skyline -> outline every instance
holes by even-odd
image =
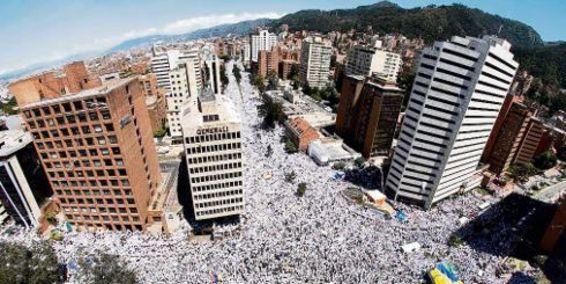
[[[379,2],[366,0],[350,2],[334,0],[328,1],[315,0],[307,3],[295,0],[274,2],[269,4],[254,0],[236,4],[219,0],[205,1],[192,1],[192,5],[176,0],[155,2],[147,1],[123,1],[119,2],[86,0],[82,1],[39,2],[35,1],[7,1],[0,13],[0,49],[3,55],[0,59],[0,75],[24,69],[34,65],[62,59],[78,54],[99,52],[110,48],[127,40],[154,34],[179,34],[223,24],[227,24],[260,18],[278,18],[286,14],[305,9],[317,9],[328,10],[342,8],[352,8]],[[541,8],[540,1],[523,1],[519,8],[510,0],[496,1],[436,1],[398,0],[393,2],[404,8],[411,8],[433,4],[440,5],[449,5],[453,2],[458,2],[470,7],[482,9],[486,12],[526,23],[534,28],[545,41],[566,40],[566,32],[559,27],[566,25],[566,20],[559,16],[562,7],[566,8],[566,3],[556,0],[545,1],[546,6]],[[565,23],[551,22],[556,19]]]

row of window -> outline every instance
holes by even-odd
[[[226,153],[228,154],[214,155],[200,157],[190,158],[187,159],[189,166],[195,164],[224,161],[228,160],[241,159],[243,154],[239,153]]]
[[[239,131],[235,132],[232,132],[216,133],[204,135],[194,136],[190,137],[186,137],[185,140],[187,144],[196,143],[224,140],[231,139],[237,139],[241,138],[241,135]]]
[[[49,141],[44,142],[36,141],[37,148],[41,150],[46,149],[62,149],[65,147],[72,148],[72,147],[95,146],[97,145],[102,146],[109,144],[117,144],[118,142],[116,135],[111,135],[106,137],[103,136],[93,137],[77,138],[73,139],[57,140],[53,142]],[[78,134],[72,134],[75,135],[80,135]]]
[[[52,114],[58,114],[84,110],[98,108],[106,106],[107,101],[105,97],[98,97],[89,99],[82,101],[78,101],[70,102],[37,108],[30,110],[23,111],[26,118],[37,117],[41,117],[48,116]]]
[[[113,179],[108,180],[97,177],[96,179],[85,180],[52,180],[51,183],[54,187],[64,188],[73,187],[79,187],[77,186],[83,187],[90,186],[96,188],[111,186],[113,187],[117,187],[121,185],[124,187],[130,186],[128,179],[119,179],[121,180]]]
[[[104,156],[109,156],[111,152],[114,155],[121,155],[120,147],[113,147],[111,148],[87,149],[83,149],[76,151],[64,151],[54,152],[56,151],[50,152],[41,152],[40,155],[44,161],[48,159],[65,159],[68,157],[73,158],[77,158],[77,155],[81,157],[86,157],[89,155],[94,158],[94,157],[98,158],[99,153]]]
[[[189,169],[190,174],[199,173],[227,170],[232,169],[237,169],[242,167],[242,163],[241,162],[238,162],[234,163],[219,164],[208,166],[204,166],[192,168]]]
[[[239,205],[237,206],[232,206],[223,208],[209,209],[211,210],[196,211],[195,213],[197,217],[200,216],[204,216],[211,215],[220,214],[228,212],[236,212],[245,210],[243,205]]]
[[[38,117],[35,119],[28,119],[28,122],[30,129],[60,126],[72,124],[79,123],[97,122],[101,120],[107,120],[111,119],[110,111],[106,110],[100,110],[100,112],[95,111],[91,111],[87,113],[82,112],[77,114],[67,114],[55,117],[56,118],[48,117]]]
[[[122,159],[109,159],[99,160],[96,159],[91,161],[89,160],[83,160],[81,161],[77,160],[73,160],[72,165],[70,161],[66,161],[60,162],[61,161],[47,162],[44,163],[47,169],[56,168],[64,168],[68,169],[73,168],[82,168],[80,167],[88,168],[92,166],[97,167],[101,167],[124,166],[124,163]]]
[[[239,143],[229,143],[214,145],[199,146],[188,148],[187,149],[187,154],[198,154],[202,153],[213,152],[231,150],[241,149],[241,143],[237,142]]]
[[[213,184],[194,186],[190,189],[194,192],[199,192],[213,190],[229,188],[234,187],[240,187],[244,184],[243,183],[240,179],[239,181],[234,181],[218,183]]]
[[[99,213],[106,214],[108,213],[113,214],[137,214],[138,212],[136,207],[123,207],[119,208],[109,207],[98,207],[100,208],[92,207],[79,207],[70,205],[72,206],[66,206],[63,208],[66,213],[78,215],[78,214],[85,213],[91,215]]]
[[[41,139],[55,139],[61,137],[66,138],[71,135],[86,136],[93,133],[102,133],[105,129],[107,133],[108,132],[114,132],[114,127],[112,123],[104,124],[104,128],[100,125],[92,125],[92,127],[89,125],[84,125],[80,127],[70,127],[70,129],[66,128],[38,131],[31,131],[36,140]]]
[[[223,205],[239,203],[243,203],[243,198],[239,197],[240,198],[236,197],[237,198],[233,198],[218,200],[210,201],[199,203],[195,203],[195,208],[205,208],[219,206]]]
[[[214,181],[240,177],[242,176],[242,172],[233,172],[231,173],[226,173],[213,175],[198,177],[192,177],[191,180],[191,184]]]

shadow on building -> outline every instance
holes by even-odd
[[[557,209],[557,205],[539,201],[523,195],[513,193],[479,214],[475,219],[458,229],[450,239],[459,239],[475,250],[502,257],[510,257],[526,261],[535,266],[540,266],[546,277],[552,281],[557,281],[566,277],[566,271],[564,271],[564,255],[551,254],[542,264],[539,259],[545,253],[539,248],[539,244]],[[529,276],[512,274],[512,278],[519,282],[509,282],[511,283],[530,283],[518,281]]]
[[[210,220],[196,220],[195,217],[192,197],[190,193],[190,188],[189,181],[186,158],[187,157],[183,156],[179,166],[179,174],[177,186],[178,201],[183,207],[183,216],[193,229],[196,235],[212,233],[212,227],[215,225],[223,225],[236,224],[240,222],[239,216],[232,216],[212,219]]]

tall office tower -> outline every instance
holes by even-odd
[[[38,154],[33,145],[33,137],[31,133],[20,130],[9,130],[0,132],[0,203],[5,209],[11,220],[26,227],[32,227],[38,225],[41,215],[41,206],[46,203],[52,192],[45,173],[42,168]]]
[[[482,152],[519,64],[513,60],[513,55],[510,51],[511,44],[504,40],[490,36],[486,36],[481,39],[470,37],[452,37],[450,41],[435,43],[433,47],[423,50],[413,87],[386,184],[388,193],[423,205],[428,209],[433,204],[457,192],[470,189],[478,185],[480,181],[472,178],[476,171]]]
[[[399,88],[393,83],[389,83],[380,79],[370,79],[366,81],[360,91],[359,82],[364,82],[360,76],[348,76],[343,83],[342,92],[340,103],[346,106],[339,106],[336,129],[338,134],[351,146],[358,151],[360,151],[365,158],[381,155],[387,155],[391,147],[395,130],[403,99],[403,90]]]
[[[192,97],[197,97],[199,89],[198,85],[193,60],[186,60],[171,69],[169,73],[171,90],[166,96],[167,100],[167,118],[170,134],[174,142],[182,143],[182,128],[181,123],[183,107],[186,102]]]
[[[205,89],[201,96],[189,103],[183,121],[184,144],[188,168],[189,184],[196,220],[201,220],[243,214],[245,206],[243,188],[243,164],[240,129],[240,122],[235,111],[224,96],[215,96],[210,89]]]
[[[214,93],[218,95],[222,94],[222,85],[220,75],[221,66],[222,62],[216,55],[212,54],[206,61],[206,62],[208,85]]]
[[[516,157],[526,132],[529,122],[529,118],[532,114],[529,110],[527,106],[519,103],[513,103],[508,112],[493,144],[494,145],[488,159],[489,166],[489,170],[498,175],[506,171],[511,164],[515,163]]]
[[[109,81],[102,86],[69,94],[60,92],[56,96],[45,98],[38,94],[41,89],[34,86],[43,84],[36,76],[28,79],[28,86],[21,92],[13,92],[19,105],[27,128],[35,138],[34,143],[54,194],[54,199],[60,206],[69,222],[76,227],[92,230],[100,229],[135,230],[142,230],[153,221],[148,215],[150,198],[156,191],[160,177],[159,168],[147,109],[141,84],[137,77]]]
[[[302,83],[308,83],[310,87],[324,88],[329,81],[329,76],[330,64],[332,52],[332,48],[328,42],[324,42],[320,37],[310,38],[303,39],[300,60],[300,79]]]
[[[397,82],[397,77],[402,65],[401,55],[396,53],[383,50],[376,47],[373,47],[361,45],[357,45],[351,49],[347,57],[347,61],[345,71],[346,75],[354,75],[371,76],[375,74],[380,78],[389,82]]]
[[[268,51],[276,44],[277,40],[277,34],[272,34],[267,30],[260,30],[257,35],[251,35],[251,60],[256,63],[258,59],[258,53],[263,50]]]
[[[203,85],[203,81],[200,67],[201,65],[198,48],[194,48],[186,50],[171,50],[159,52],[155,46],[152,50],[151,67],[152,73],[156,73],[157,85],[158,88],[162,88],[167,92],[171,91],[171,81],[169,72],[174,69],[179,65],[188,61],[192,61],[198,89],[201,89]]]

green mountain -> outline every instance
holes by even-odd
[[[566,89],[566,42],[561,42],[557,43],[549,43],[544,45],[544,46],[532,48],[517,48],[514,52],[516,58],[520,63],[522,68],[528,70],[530,74],[541,79],[545,84],[558,85],[562,88]]]
[[[498,34],[511,42],[516,47],[527,48],[543,46],[543,42],[539,34],[531,27],[521,22],[486,13],[478,9],[471,8],[458,4],[447,6],[431,6],[407,9],[386,1],[382,1],[372,5],[359,7],[352,9],[343,9],[327,11],[317,10],[303,10],[283,17],[272,22],[270,26],[274,28],[287,23],[292,30],[313,30],[325,33],[334,30],[345,31],[351,29],[363,30],[370,25],[375,33],[390,33],[397,32],[409,37],[421,37],[430,43],[435,40],[446,39],[454,35],[460,35],[479,36],[487,34]]]

